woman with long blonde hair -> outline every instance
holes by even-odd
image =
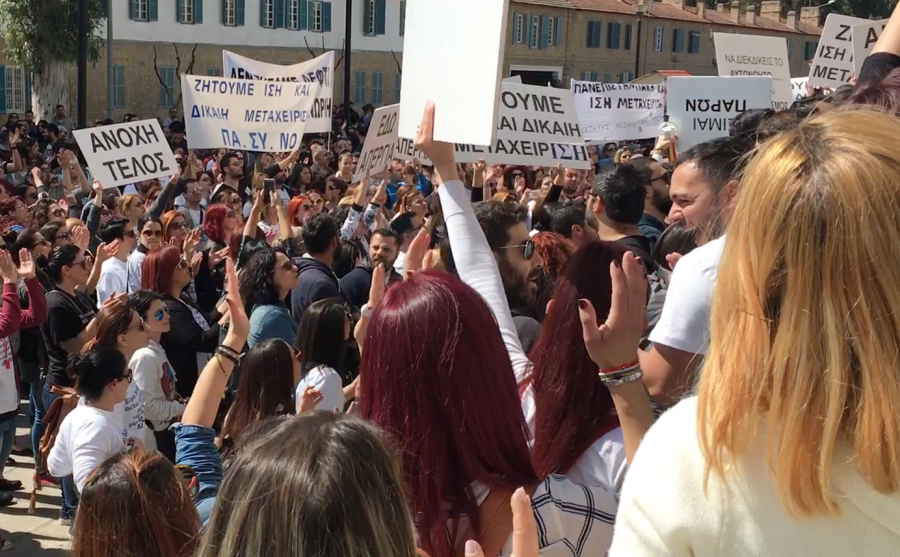
[[[696,398],[685,400],[664,415],[646,436],[627,476],[610,556],[793,556],[900,555],[900,335],[900,152],[896,147],[900,120],[884,113],[857,110],[826,113],[765,143],[748,163],[719,269],[710,318],[711,342],[700,376]]]

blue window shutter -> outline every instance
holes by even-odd
[[[594,47],[599,49],[601,45],[602,35],[602,21],[595,21],[595,42]]]
[[[285,0],[274,0],[274,28],[285,28]]]
[[[0,113],[6,113],[6,76],[5,65],[0,65]]]
[[[158,21],[158,0],[148,0],[148,21]]]
[[[265,15],[266,9],[266,4],[267,0],[259,0],[259,4],[260,10],[259,14],[260,18],[259,25],[264,28],[266,21]]]
[[[792,58],[793,47],[793,43],[792,39],[787,39],[787,43],[788,59]]]
[[[183,5],[183,1],[185,0],[176,0],[176,22],[180,22],[178,23],[184,22],[182,21]]]
[[[549,44],[550,16],[541,16],[540,29],[540,48],[545,49]]]
[[[220,0],[221,4],[220,16],[221,20],[221,24],[224,25],[226,24],[226,0]]]
[[[135,19],[136,9],[136,4],[137,0],[127,0],[128,2],[128,15],[129,19],[133,20]]]
[[[612,48],[613,34],[613,28],[614,24],[611,22],[607,24],[607,35],[606,48]]]
[[[203,24],[203,0],[193,0],[194,16],[194,24]]]
[[[534,23],[534,14],[527,14],[526,33],[526,41],[529,48],[534,48],[532,31]]]
[[[592,21],[588,21],[587,24],[586,43],[586,47],[591,48],[593,44],[593,33],[594,27]]]
[[[684,40],[685,34],[684,30],[680,29],[679,31],[679,35],[678,52],[682,52],[684,49]]]
[[[511,43],[516,44],[521,31],[521,24],[519,16],[521,14],[515,13],[513,15],[513,23],[514,23]]]
[[[386,11],[385,0],[375,0],[376,4],[375,5],[375,35],[385,35],[385,15]]]
[[[594,82],[598,81],[598,73],[592,70],[590,80]]]
[[[556,27],[554,36],[555,42],[555,46],[560,46],[562,43],[562,18],[557,16],[556,21]]]
[[[626,25],[625,40],[625,44],[624,48],[627,50],[631,50],[632,34],[632,24]]]
[[[399,23],[399,35],[404,37],[405,33],[405,28],[406,6],[406,0],[401,0],[400,4]]]
[[[331,9],[332,7],[331,2],[322,2],[322,28],[323,32],[331,32],[332,28],[331,23]]]
[[[363,35],[367,35],[370,24],[370,4],[375,0],[363,0]]]
[[[298,30],[307,30],[309,27],[309,0],[299,0],[298,9],[299,10],[298,17]]]
[[[236,0],[235,9],[235,20],[236,26],[243,26],[245,23],[245,0]]]

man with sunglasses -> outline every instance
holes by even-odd
[[[116,240],[120,241],[119,247],[116,253],[102,264],[99,278],[96,289],[98,306],[102,306],[105,301],[115,294],[121,294],[127,292],[128,284],[128,275],[127,260],[136,243],[136,233],[128,224],[128,219],[121,217],[113,217],[107,221],[99,231],[98,236],[103,243],[110,244]]]
[[[645,180],[644,188],[646,193],[644,201],[643,215],[637,225],[638,229],[650,242],[652,247],[666,228],[665,220],[672,206],[672,202],[669,196],[669,185],[671,174],[662,164],[650,158],[641,157],[629,161],[626,165],[638,169]]]
[[[473,209],[497,262],[504,289],[517,330],[518,335],[525,351],[529,350],[540,329],[540,324],[532,317],[533,311],[532,307],[538,295],[538,283],[543,273],[543,260],[536,252],[525,223],[528,211],[524,206],[498,202],[487,201],[474,204]]]

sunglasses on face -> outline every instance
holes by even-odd
[[[186,228],[186,223],[182,222],[174,222],[170,224],[170,228],[173,230],[182,230]]]
[[[671,172],[667,171],[664,174],[656,178],[651,179],[650,182],[651,184],[656,181],[659,180],[663,180],[666,185],[669,185],[671,181]]]
[[[51,212],[52,216],[63,217],[66,215],[65,211],[61,209],[56,209]]]
[[[82,259],[81,261],[72,262],[74,263],[69,267],[73,268],[76,267],[81,267],[82,269],[86,269],[87,265],[87,261],[86,259]]]
[[[137,331],[144,332],[145,328],[143,320],[142,320],[134,327],[129,327],[129,329],[125,332]]]
[[[54,239],[54,241],[57,240],[65,240],[70,238],[71,234],[70,232],[64,232],[57,234]]]
[[[164,317],[169,313],[167,308],[159,309],[155,314],[154,318],[155,316],[156,321],[160,322],[163,321]]]
[[[509,246],[502,247],[501,249],[514,249],[521,248],[523,251],[523,258],[526,260],[531,260],[534,254],[535,248],[534,243],[532,239],[528,239],[525,243]]]
[[[162,235],[162,230],[145,230],[141,232],[143,236],[148,237],[161,237]]]
[[[315,205],[320,205],[324,204],[324,200],[320,199],[319,199],[315,201],[314,202]]]
[[[130,238],[132,239],[136,237],[136,233],[132,229],[127,231],[123,233],[123,238]]]
[[[231,210],[233,211],[229,211],[226,215],[226,218],[235,218],[236,214],[235,215],[235,211]]]
[[[311,210],[312,209],[312,205],[302,205],[301,208],[302,210],[307,211]]]
[[[127,381],[127,383],[131,383],[133,379],[133,374],[130,369],[126,374],[121,376],[119,380],[123,381]]]

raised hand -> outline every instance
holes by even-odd
[[[512,535],[512,548],[511,557],[539,557],[539,545],[536,522],[534,518],[534,512],[531,505],[530,498],[520,486],[513,494],[510,500],[513,524]],[[466,557],[485,557],[481,547],[475,540],[467,540],[465,548]]]
[[[312,386],[306,386],[302,392],[297,403],[297,413],[300,414],[312,411],[323,399],[323,395]]]
[[[374,310],[380,302],[385,289],[384,279],[385,275],[385,270],[382,264],[378,264],[373,270],[369,294],[369,298],[365,306],[369,311]],[[354,337],[361,351],[363,349],[369,318],[365,313],[362,314],[354,329]]]
[[[186,258],[191,258],[193,255],[196,247],[199,243],[200,239],[200,229],[196,228],[187,234],[183,242],[182,251]]]
[[[228,305],[230,317],[230,322],[229,333],[234,335],[244,343],[249,333],[249,320],[246,314],[239,292],[239,285],[235,270],[235,261],[229,257],[226,261],[226,301]]]
[[[114,256],[118,251],[118,250],[121,245],[121,241],[117,239],[108,244],[102,243],[98,246],[94,264],[98,265],[102,265],[102,263]]]
[[[203,256],[202,253],[194,253],[191,260],[192,276],[196,276],[199,271],[200,265],[201,265]]]
[[[128,294],[126,293],[116,294],[115,292],[102,304],[101,309],[121,304],[124,304],[128,302]]]
[[[2,277],[4,284],[14,284],[17,282],[18,274],[15,265],[6,249],[2,251],[0,251],[0,277]]]
[[[210,251],[208,260],[208,264],[210,269],[214,268],[226,258],[230,249],[227,247],[217,251]]]
[[[404,280],[408,280],[413,273],[424,270],[430,267],[430,261],[431,255],[428,249],[429,241],[429,234],[426,228],[422,227],[415,238],[410,244],[404,262]]]
[[[27,280],[36,277],[36,271],[35,266],[31,254],[27,248],[22,248],[19,252],[19,256],[20,264],[17,270],[18,275]]]
[[[630,251],[623,256],[621,267],[614,262],[610,264],[610,274],[612,281],[612,294],[609,314],[605,322],[598,326],[596,313],[590,301],[583,298],[578,302],[585,346],[592,360],[601,370],[621,366],[635,361],[641,337],[645,329],[647,284],[642,265]]]
[[[458,179],[455,171],[454,144],[434,140],[435,105],[433,101],[427,101],[414,143],[416,148],[423,152],[432,162],[436,170],[444,181]]]

